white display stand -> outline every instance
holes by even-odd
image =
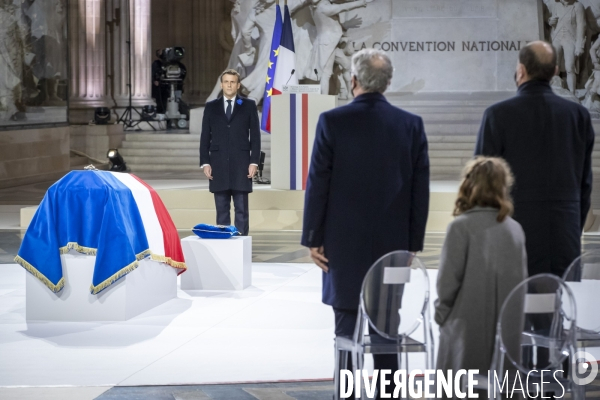
[[[252,251],[252,238],[248,236],[235,237],[228,239],[202,239],[196,236],[185,237],[181,242],[185,260],[188,269],[181,277],[181,290],[242,290],[251,285]]]
[[[78,253],[72,250],[67,254],[61,256],[65,285],[59,293],[53,293],[38,279],[31,274],[26,273],[26,320],[61,321],[124,321],[149,310],[177,296],[177,269],[148,259],[140,261],[138,268],[123,277],[116,283],[96,295],[90,293],[96,257]]]
[[[202,126],[202,122],[204,111],[204,107],[199,107],[190,110],[189,130],[191,134],[201,134]]]

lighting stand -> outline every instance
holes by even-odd
[[[130,0],[126,0],[127,13],[128,35],[128,39],[126,40],[128,56],[128,82],[126,86],[128,87],[128,105],[116,123],[123,123],[125,131],[126,130],[137,128],[141,131],[138,127],[140,123],[145,122],[156,132],[156,128],[148,121],[141,120],[142,116],[141,114],[132,104],[132,78],[131,33],[131,15]],[[134,111],[140,119],[133,120]]]

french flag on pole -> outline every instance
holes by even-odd
[[[284,85],[298,85],[298,80],[296,72],[296,61],[295,50],[291,18],[288,6],[287,7],[287,0],[284,9],[284,18],[280,44],[273,88],[273,93],[274,95],[282,93]]]
[[[272,40],[267,74],[266,78],[265,93],[263,97],[263,110],[261,120],[261,129],[266,132],[270,133],[271,131],[270,119],[271,113],[270,111],[271,107],[271,97],[273,94],[273,87],[275,78],[275,74],[278,61],[279,48],[282,32],[282,24],[281,9],[277,1],[276,8],[276,17]]]

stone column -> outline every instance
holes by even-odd
[[[105,39],[105,0],[75,0],[69,2],[70,11],[69,18],[70,26],[69,45],[71,69],[70,90],[70,108],[74,110],[89,109],[106,105]]]
[[[129,78],[129,58],[127,42],[130,34],[129,30],[131,26],[131,69],[132,105],[137,107],[148,104],[152,104],[151,93],[151,64],[153,60],[152,54],[150,8],[150,0],[108,0],[112,2],[112,7],[116,20],[113,26],[110,40],[111,46],[112,67],[113,71],[111,87],[117,106],[124,107],[128,105],[129,90],[127,85]],[[129,2],[130,12],[126,11]],[[129,21],[126,20],[129,15]]]

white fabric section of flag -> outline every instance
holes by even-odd
[[[136,179],[127,173],[121,173],[111,172],[111,174],[128,188],[130,189],[138,207],[145,230],[150,250],[153,254],[163,256],[165,255],[163,231],[156,213],[150,191]]]
[[[296,71],[292,74],[296,67],[296,60],[295,53],[286,47],[280,46],[279,48],[279,52],[273,87],[277,90],[281,92],[284,85],[298,85],[298,71]]]
[[[303,110],[303,106],[302,95],[294,95],[296,98],[296,131],[295,140],[296,158],[295,156],[296,164],[295,172],[296,180],[295,180],[297,186],[292,189],[299,190],[303,190],[303,149],[302,144],[303,134]]]

